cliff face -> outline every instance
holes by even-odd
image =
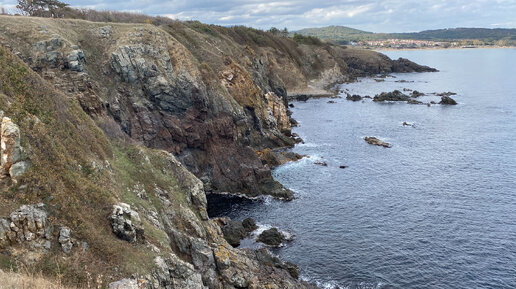
[[[394,61],[370,51],[362,51],[327,45],[309,46],[247,28],[226,28],[178,22],[165,26],[95,23],[83,21],[0,16],[0,138],[2,159],[0,165],[0,270],[24,265],[48,276],[65,276],[65,282],[83,287],[87,284],[152,288],[312,288],[309,284],[297,280],[297,267],[272,256],[265,250],[258,251],[234,249],[225,241],[218,225],[207,217],[205,190],[226,191],[254,196],[265,194],[290,199],[293,194],[272,179],[269,166],[270,148],[291,146],[289,113],[286,106],[289,95],[323,93],[336,82],[350,80],[359,75],[400,71],[423,71],[429,69],[404,60]],[[129,276],[134,278],[113,282]]]
[[[262,163],[255,151],[267,148],[293,145],[286,105],[288,94],[311,94],[326,93],[326,89],[336,83],[350,80],[359,75],[403,71],[421,71],[427,69],[409,62],[393,61],[374,52],[351,49],[328,45],[299,45],[291,40],[244,27],[226,28],[193,23],[176,22],[158,27],[151,25],[94,23],[77,20],[53,20],[38,18],[0,17],[1,34],[0,40],[57,89],[77,100],[83,109],[111,136],[125,134],[149,147],[163,149],[176,155],[186,167],[204,182],[208,190],[242,193],[251,196],[266,194],[288,199],[293,195],[272,179],[269,167]]]
[[[123,138],[109,138],[83,110],[77,101],[54,89],[54,84],[40,77],[5,48],[0,47],[0,108],[2,112],[1,137],[2,173],[0,181],[0,270],[8,271],[24,268],[81,288],[109,286],[115,288],[311,288],[312,286],[296,279],[296,267],[272,256],[265,250],[256,251],[235,249],[226,242],[217,223],[208,219],[203,183],[191,173],[170,152],[147,148]],[[19,163],[24,163],[23,169],[12,170]]]

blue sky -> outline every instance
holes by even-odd
[[[430,29],[447,28],[455,27],[516,28],[516,0],[365,0],[361,1],[353,0],[330,0],[326,1],[308,0],[280,0],[272,1],[250,0],[113,0],[109,1],[93,0],[64,0],[75,7],[95,8],[101,10],[110,10],[131,11],[154,15],[161,15],[183,20],[198,20],[202,22],[223,25],[245,25],[263,29],[267,29],[273,26],[280,28],[286,27],[292,30],[308,27],[318,27],[332,25],[342,25],[364,30],[376,32],[410,32]],[[16,0],[0,0],[0,6],[10,9],[16,4]]]

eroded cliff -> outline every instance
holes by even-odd
[[[287,199],[293,195],[272,179],[269,166],[263,163],[255,152],[267,148],[291,146],[295,143],[290,137],[290,123],[287,106],[287,95],[328,93],[327,89],[336,83],[347,81],[364,74],[428,70],[409,61],[393,61],[377,53],[324,44],[320,45],[300,45],[290,39],[243,27],[226,28],[194,22],[190,23],[176,22],[160,26],[151,25],[94,23],[78,20],[52,20],[40,18],[0,17],[1,41],[56,88],[77,101],[105,132],[112,136],[125,134],[148,147],[163,149],[176,155],[186,167],[204,182],[208,190],[245,194],[252,196],[267,194]]]
[[[286,199],[292,198],[292,193],[273,180],[266,157],[260,159],[268,149],[293,145],[287,99],[289,95],[326,93],[332,85],[364,74],[430,70],[405,60],[393,61],[377,53],[327,45],[300,45],[289,39],[242,27],[226,28],[193,23],[174,22],[161,26],[137,24],[111,24],[72,20],[0,16],[0,93],[2,157],[0,183],[0,269],[23,267],[51,276],[64,276],[65,282],[83,287],[87,284],[153,288],[312,288],[310,284],[298,280],[298,268],[282,261],[263,250],[255,251],[232,248],[224,239],[219,225],[207,217],[205,190],[253,195],[267,194]]]

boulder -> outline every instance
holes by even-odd
[[[440,101],[439,104],[450,105],[457,105],[457,102],[455,100],[448,96],[442,96]]]
[[[247,232],[251,232],[257,229],[258,227],[255,222],[254,219],[250,218],[247,218],[242,221],[242,224],[244,228],[245,228]]]
[[[347,100],[353,101],[356,102],[354,101],[358,101],[362,100],[362,97],[359,95],[352,95],[348,94],[346,97]]]
[[[121,239],[126,241],[131,242],[143,241],[144,237],[144,230],[141,225],[141,221],[138,213],[131,209],[130,205],[124,203],[120,203],[113,206],[113,211],[110,217],[112,224],[112,229],[114,234]]]
[[[59,236],[58,240],[64,253],[68,254],[70,253],[73,246],[73,244],[71,240],[71,230],[67,227],[61,227],[60,229]]]
[[[414,90],[411,95],[411,97],[416,98],[421,97],[419,96],[424,96],[425,94],[416,90]]]
[[[390,144],[382,141],[375,137],[365,137],[364,140],[368,143],[372,145],[381,146],[386,148],[390,148],[391,146]]]
[[[247,234],[248,232],[241,222],[235,221],[229,221],[226,225],[222,227],[222,230],[224,237],[228,243],[234,247],[238,247],[240,244],[240,240],[244,238]]]
[[[316,162],[314,162],[314,164],[326,167],[327,166],[329,165],[325,162],[319,161]]]
[[[283,241],[285,240],[285,236],[276,228],[271,228],[271,229],[263,231],[258,237],[257,241],[266,244],[270,246],[276,247],[280,246]]]

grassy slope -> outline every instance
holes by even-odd
[[[184,189],[180,185],[163,152],[144,148],[126,141],[108,139],[76,102],[65,97],[4,48],[0,46],[0,108],[19,125],[22,136],[22,143],[31,161],[31,167],[18,184],[8,187],[3,184],[0,196],[0,212],[4,215],[23,204],[46,203],[51,214],[50,221],[55,226],[67,225],[72,229],[74,238],[88,242],[90,249],[85,253],[76,252],[67,258],[63,258],[57,245],[53,245],[53,253],[45,255],[31,268],[32,272],[54,277],[63,276],[68,284],[84,284],[89,276],[110,275],[117,277],[134,273],[148,273],[152,265],[153,254],[144,247],[131,245],[114,237],[107,221],[112,205],[120,200],[137,207],[156,206],[160,204],[153,195],[149,194],[149,200],[136,198],[137,188],[152,191],[156,186],[168,190],[173,204],[178,207],[184,203]],[[164,233],[145,223],[147,240],[165,252],[169,249]],[[18,269],[18,262],[0,254],[0,269]],[[119,270],[113,271],[116,266]]]

